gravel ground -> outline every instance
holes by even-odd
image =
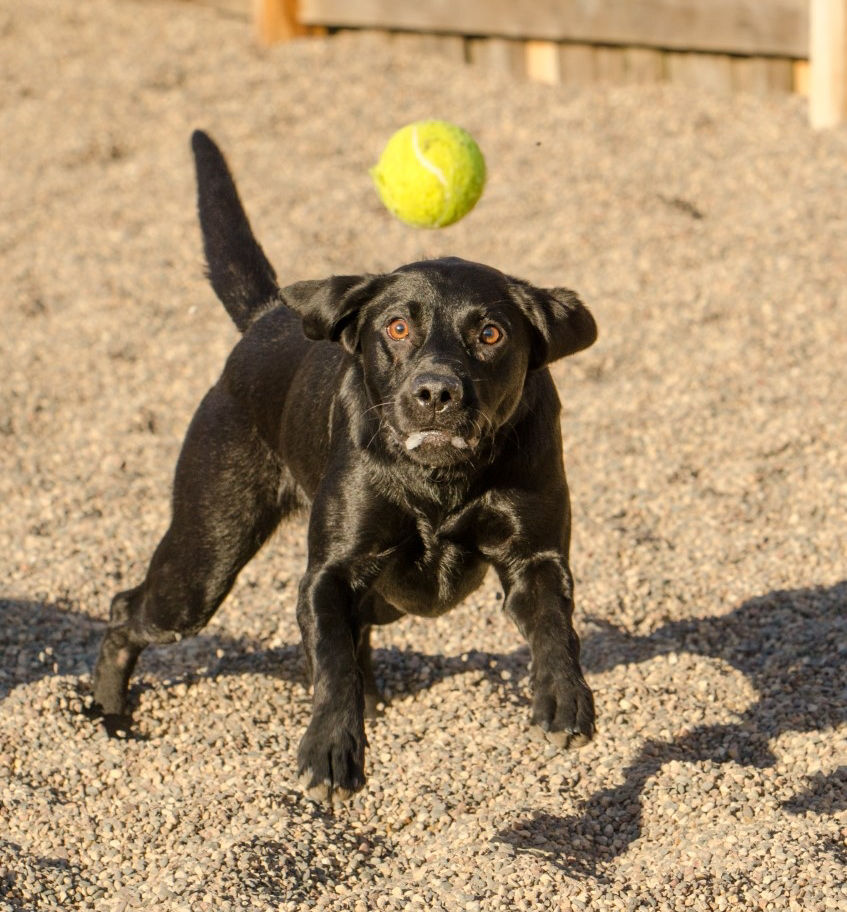
[[[0,3],[0,299],[3,309],[0,402],[0,911],[57,910],[506,910],[843,910],[847,848],[847,599],[845,410],[847,406],[847,130],[812,134],[798,99],[707,96],[668,87],[571,90],[520,83],[436,60],[403,58],[374,39],[352,36],[256,50],[247,26],[194,3]],[[346,271],[389,269],[420,256],[456,253],[533,280],[578,288],[598,319],[602,338],[594,348],[556,366],[574,508],[573,558],[586,669],[598,701],[599,737],[580,752],[564,754],[530,736],[526,649],[501,607],[495,578],[446,619],[400,623],[376,636],[378,674],[391,706],[369,729],[369,784],[350,804],[326,811],[301,796],[294,773],[296,747],[308,717],[293,600],[304,559],[304,521],[288,524],[247,569],[206,632],[191,641],[145,653],[135,682],[137,738],[111,743],[82,713],[110,595],[138,580],[167,521],[170,475],[189,417],[237,336],[203,278],[188,137],[196,125],[208,128],[228,153],[256,230],[284,282]],[[477,211],[454,227],[434,234],[405,228],[382,210],[365,172],[394,128],[425,115],[456,120],[474,133],[489,159],[490,183]]]

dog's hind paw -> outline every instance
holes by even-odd
[[[368,720],[375,720],[385,715],[385,701],[381,694],[377,693],[368,693],[366,692],[364,696],[364,717]]]
[[[573,749],[580,748],[588,744],[591,740],[593,736],[583,733],[568,731],[545,731],[541,729],[544,735],[549,742],[558,747],[566,749]]]
[[[104,714],[101,719],[102,724],[110,738],[115,738],[124,739],[129,738],[131,734],[132,720],[131,716],[124,714]]]
[[[99,721],[106,733],[111,738],[125,739],[131,737],[132,717],[127,713],[105,713],[97,702],[92,702],[85,710],[85,715],[93,721]]]

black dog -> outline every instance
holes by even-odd
[[[223,156],[209,136],[197,131],[192,140],[197,165],[199,212],[211,284],[242,334],[217,384],[207,394],[190,425],[175,473],[172,521],[139,587],[116,595],[94,675],[94,706],[112,733],[127,729],[126,696],[130,675],[143,648],[196,633],[209,621],[241,570],[287,513],[310,501],[309,564],[300,585],[297,614],[314,690],[313,716],[299,747],[300,779],[313,798],[345,797],[364,786],[364,715],[379,699],[370,661],[369,628],[409,614],[438,617],[479,587],[488,566],[494,566],[505,592],[505,607],[528,641],[532,652],[533,720],[559,746],[585,744],[594,732],[594,703],[579,666],[579,640],[572,626],[573,590],[569,561],[570,514],[559,427],[559,401],[546,364],[589,346],[596,339],[595,321],[571,290],[543,290],[484,266],[453,258],[414,263],[386,275],[339,276],[278,288],[274,271],[254,238]]]

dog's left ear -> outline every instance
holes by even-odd
[[[384,277],[373,275],[353,276],[333,276],[326,279],[297,282],[284,288],[280,292],[283,302],[301,317],[304,332],[308,339],[339,342],[352,354],[359,348],[359,312],[364,304],[376,293]]]
[[[574,292],[565,288],[541,289],[524,282],[517,281],[512,286],[513,296],[529,322],[532,340],[529,369],[537,369],[558,359],[589,347],[597,339],[597,326],[592,315]]]

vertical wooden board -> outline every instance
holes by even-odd
[[[786,58],[741,57],[732,59],[733,86],[736,90],[761,94],[771,92],[792,92],[794,81],[794,62]]]
[[[793,88],[793,61],[786,58],[770,58],[767,60],[768,76],[768,87],[770,91],[785,92],[791,92]]]
[[[624,48],[603,46],[599,46],[595,48],[594,57],[595,79],[600,82],[619,84],[626,82],[626,57]]]
[[[670,81],[708,91],[719,92],[729,92],[732,88],[732,73],[731,58],[727,55],[691,53],[674,53],[667,53],[667,68]]]
[[[739,57],[731,60],[733,88],[738,91],[760,94],[768,92],[770,88],[769,80],[768,59],[761,57]]]
[[[526,59],[526,72],[528,77],[533,80],[548,84],[558,84],[561,80],[561,70],[559,48],[555,42],[541,41],[527,41],[525,49]]]
[[[560,46],[560,66],[562,77],[562,82],[572,84],[587,84],[595,82],[595,70],[594,47],[590,45],[566,43]]]
[[[809,97],[810,73],[810,66],[808,60],[795,60],[793,63],[793,91],[802,96]]]
[[[306,30],[301,24],[298,17],[299,0],[253,0],[254,19],[259,40],[262,44],[268,45],[280,41],[288,40],[296,36],[305,34]]]
[[[471,62],[495,70],[521,76],[526,76],[525,52],[523,42],[517,40],[494,38],[470,38],[468,42],[468,55]]]
[[[688,55],[675,52],[667,52],[665,56],[665,62],[668,81],[678,83],[691,84],[691,77],[687,69]]]
[[[810,120],[813,127],[820,128],[834,126],[847,118],[847,0],[811,0],[810,13]]]
[[[461,63],[466,62],[465,40],[462,36],[454,35],[433,34],[410,32],[391,32],[389,41],[410,59],[417,55],[433,56]]]
[[[625,49],[626,69],[626,80],[631,83],[651,83],[660,81],[665,78],[664,63],[664,55],[661,51],[649,48],[632,47]]]

